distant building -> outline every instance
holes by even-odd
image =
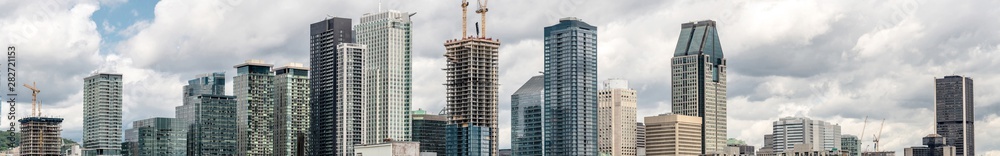
[[[445,126],[447,123],[447,116],[430,114],[421,109],[419,110],[413,111],[413,126],[413,136],[411,137],[415,142],[419,142],[420,146],[420,152],[432,152],[443,155],[445,154],[445,143],[446,131]]]
[[[295,156],[300,154],[304,155],[308,155],[308,144],[310,120],[309,115],[310,110],[309,105],[310,97],[309,74],[308,76],[309,69],[297,63],[291,63],[289,65],[277,68],[273,71],[275,75],[273,82],[274,92],[275,97],[274,102],[275,106],[274,115],[274,135],[272,136],[274,141],[273,149],[274,155],[278,155]]]
[[[774,154],[774,147],[773,145],[775,144],[774,139],[774,135],[772,134],[767,134],[765,135],[764,136],[764,143],[762,147],[757,152],[757,154]]]
[[[955,152],[956,148],[953,146],[947,144],[946,138],[936,134],[930,134],[922,139],[924,147],[916,146],[904,149],[904,156],[956,156]]]
[[[362,74],[365,78],[363,83],[364,101],[362,129],[362,144],[375,144],[382,143],[384,139],[391,139],[397,141],[410,141],[411,125],[412,87],[412,65],[411,61],[412,43],[412,21],[408,12],[391,10],[377,13],[367,13],[362,16],[358,24],[354,25],[354,30],[357,43],[367,46],[366,52],[363,56],[363,67]]]
[[[237,139],[238,149],[237,148],[238,155],[248,155],[252,156],[267,155],[273,155],[273,150],[274,132],[273,127],[275,119],[274,115],[275,109],[274,98],[275,100],[273,81],[274,83],[274,75],[271,70],[273,65],[265,63],[261,60],[248,60],[244,63],[232,66],[237,69],[237,76],[234,77],[233,88],[233,92],[237,102],[237,115],[238,135]]]
[[[499,156],[512,156],[512,150],[510,149],[499,149]]]
[[[671,94],[672,100],[671,105],[673,114],[696,116],[702,118],[701,146],[700,153],[705,154],[718,153],[726,147],[727,131],[727,99],[726,92],[727,62],[724,56],[716,26],[716,22],[711,20],[700,21],[682,24],[673,57],[671,61]]]
[[[639,156],[646,156],[646,152],[645,133],[645,125],[641,122],[637,122],[636,125],[636,155]]]
[[[542,108],[543,105],[544,75],[538,75],[532,77],[526,82],[516,91],[511,96],[511,146],[512,154],[520,156],[541,156],[543,151],[542,136],[543,131]]]
[[[187,129],[185,134],[187,142],[185,147],[187,155],[237,155],[237,114],[237,106],[236,97],[224,95],[225,91],[225,74],[221,72],[217,73],[199,75],[197,78],[188,81],[188,85],[184,85],[184,104],[176,108],[176,116],[181,128]]]
[[[550,26],[544,28],[544,95],[544,135],[544,155],[598,155],[598,101],[597,93],[598,85],[598,28],[574,17],[561,18],[558,24]]]
[[[628,88],[628,81],[621,79],[610,79],[604,82],[604,88],[598,91],[598,145],[600,153],[606,153],[612,156],[636,156],[636,135],[631,135],[636,133],[636,107],[637,96],[635,90]]]
[[[701,155],[701,117],[672,114],[660,114],[662,115],[645,117],[644,121],[646,125],[646,154],[653,156],[656,155]]]
[[[84,155],[91,156],[107,156],[120,155],[122,131],[122,98],[123,78],[122,74],[111,74],[101,73],[84,78],[84,84],[83,133],[82,144],[84,151]],[[22,152],[30,151],[22,148]]]
[[[813,146],[796,146],[792,149],[788,149],[781,152],[762,154],[758,152],[757,156],[842,156],[850,154],[848,151],[837,151],[821,149],[814,149]]]
[[[859,138],[853,135],[842,135],[841,140],[841,150],[850,152],[849,156],[859,156],[860,149],[859,147],[860,145]]]
[[[883,151],[879,152],[864,152],[860,155],[863,156],[895,156],[895,151]]]
[[[174,118],[151,118],[135,121],[134,121],[131,129],[125,130],[129,133],[135,133],[135,138],[130,138],[126,140],[133,140],[134,144],[129,144],[129,154],[137,156],[182,156],[186,155],[185,150],[186,142],[185,133],[177,122],[176,123]],[[133,143],[133,142],[127,141],[127,143]]]
[[[63,140],[61,137],[61,124],[64,119],[61,118],[37,117],[26,117],[18,120],[21,125],[19,129],[21,133],[20,139],[19,154],[28,156],[45,155],[59,155],[61,152],[61,148],[63,144]],[[119,149],[113,150],[116,152],[121,149],[118,147]],[[114,153],[115,156],[121,153]],[[119,144],[115,146],[121,146]]]
[[[837,149],[841,149],[841,129],[839,125],[831,124],[827,122],[801,117],[785,117],[773,122],[773,144],[769,145],[773,147],[773,153],[781,153],[790,150],[799,146],[811,146],[807,149],[818,151],[832,151]]]
[[[338,46],[342,43],[354,43],[354,33],[352,29],[352,22],[350,18],[332,17],[310,24],[310,84],[310,105],[309,149],[310,155],[341,156],[349,156],[354,152],[336,152],[349,150],[344,145],[354,145],[342,140],[350,140],[359,144],[361,137],[360,106],[352,110],[353,116],[344,116],[339,114],[345,112],[344,108],[337,109],[343,104],[337,104],[337,100],[342,100],[338,93],[345,88],[338,88],[343,85],[339,79],[344,76],[340,70],[346,69],[337,62],[343,57],[339,55]],[[346,133],[352,139],[344,139]],[[347,121],[340,119],[346,117],[351,120]],[[350,121],[350,124],[337,125]],[[345,132],[342,128],[346,128],[350,130]],[[356,119],[348,117],[357,117]]]
[[[974,108],[974,96],[973,81],[971,78],[962,76],[946,76],[943,78],[935,78],[935,111],[936,133],[948,139],[948,145],[955,146],[957,156],[974,156],[975,152],[974,119],[975,121]]]
[[[474,37],[463,36],[456,40],[449,40],[444,43],[446,62],[445,70],[446,76],[447,109],[449,122],[447,128],[448,155],[462,156],[467,155],[497,155],[498,147],[498,134],[499,68],[499,50],[501,43],[498,39],[489,38],[485,34]],[[483,26],[485,31],[485,22]]]
[[[403,142],[383,141],[384,143],[377,144],[363,145],[355,146],[354,153],[355,151],[355,156],[417,156],[420,154],[419,149],[420,144],[416,142]]]
[[[328,87],[339,89],[331,92],[336,95],[332,106],[313,106],[312,109],[331,107],[336,111],[324,110],[322,115],[313,110],[313,119],[323,119],[328,120],[329,116],[334,116],[333,120],[338,123],[325,123],[330,121],[320,122],[324,125],[323,129],[335,128],[336,134],[328,134],[328,131],[314,131],[314,133],[321,133],[329,135],[336,135],[335,139],[336,145],[331,145],[331,141],[313,142],[324,144],[312,147],[335,148],[336,156],[349,156],[353,151],[355,145],[362,144],[362,135],[365,130],[363,123],[364,119],[363,112],[367,109],[363,103],[365,99],[364,94],[364,78],[363,73],[364,59],[364,55],[367,51],[367,46],[353,43],[342,43],[337,46],[336,71],[335,87]],[[313,152],[317,155],[333,155],[328,152],[333,152],[322,148],[313,150],[322,150],[326,152]],[[313,126],[319,124],[314,122]],[[318,96],[328,96],[326,95],[315,95]]]

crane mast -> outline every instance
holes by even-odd
[[[489,11],[487,7],[488,0],[479,0],[479,9],[475,12],[481,15],[481,33],[482,31],[481,37],[485,37],[487,33],[486,28],[487,28],[486,17],[487,12]]]
[[[37,94],[41,91],[36,87],[37,85],[34,81],[33,84],[29,86],[28,84],[24,84],[24,86],[32,91],[32,116],[41,116],[41,112],[39,107],[37,103]]]
[[[468,0],[463,0],[461,5],[462,9],[462,37],[460,38],[464,38],[467,37],[467,8],[469,4],[467,1]]]

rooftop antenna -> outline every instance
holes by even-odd
[[[378,12],[382,12],[382,0],[379,0],[378,5]]]

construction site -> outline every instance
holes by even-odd
[[[498,148],[497,138],[498,128],[498,56],[500,41],[486,37],[486,14],[488,10],[486,6],[487,1],[479,1],[479,9],[475,12],[481,15],[481,24],[476,22],[476,36],[468,36],[467,31],[467,14],[468,1],[463,1],[461,5],[463,10],[462,35],[461,39],[451,40],[446,41],[444,45],[447,51],[444,55],[447,59],[447,66],[444,70],[447,74],[447,97],[448,131],[447,144],[449,153],[478,154],[496,155]],[[489,142],[481,142],[487,137]],[[470,144],[484,145],[482,146],[470,146]]]
[[[37,96],[40,91],[34,84],[30,86],[26,84],[24,86],[32,91],[32,112],[31,116],[18,120],[21,125],[20,150],[20,155],[25,156],[43,156],[60,155],[60,148],[62,147],[63,141],[61,135],[61,124],[63,120],[62,118],[42,117],[41,110],[37,101]]]

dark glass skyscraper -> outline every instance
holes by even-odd
[[[544,80],[544,75],[537,75],[532,77],[519,88],[515,93],[511,95],[511,139],[512,143],[511,146],[512,154],[523,156],[542,156],[542,128],[543,124],[542,117],[542,113]]]
[[[956,76],[946,76],[942,78],[935,79],[936,88],[935,95],[935,112],[936,132],[947,140],[947,145],[955,146],[957,156],[973,156],[975,144],[974,139],[974,118],[973,81],[970,77]]]
[[[427,112],[423,110],[417,110],[412,113],[413,131],[411,140],[420,143],[420,152],[434,152],[438,155],[445,155],[445,140],[441,138],[446,137],[445,128],[447,121],[446,116],[442,115],[427,114]]]
[[[726,62],[716,29],[715,21],[708,20],[683,24],[672,60],[672,88],[671,92],[672,98],[672,112],[676,114],[701,117],[702,121],[702,154],[714,154],[721,153],[726,144],[727,134],[726,101]]]
[[[338,133],[336,129],[337,121],[336,108],[337,74],[337,45],[341,43],[353,43],[354,39],[352,30],[351,19],[346,18],[334,17],[310,25],[310,117],[310,121],[309,155],[320,156],[324,156],[337,155],[335,145],[337,145],[336,137]]]
[[[598,140],[597,117],[598,113],[597,80],[598,73],[597,50],[597,27],[593,26],[573,17],[560,19],[558,24],[544,28],[544,113],[544,155],[598,155]]]

